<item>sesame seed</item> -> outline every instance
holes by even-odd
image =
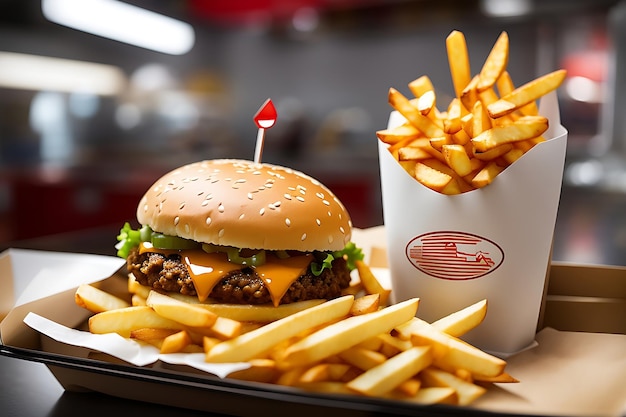
[[[207,200],[203,200],[201,204],[202,207],[206,207],[209,203],[209,201]]]
[[[277,201],[273,203],[274,207],[280,207],[281,203],[281,201]]]
[[[212,221],[211,217],[207,217],[205,221],[205,222],[207,226],[211,224]]]
[[[218,207],[218,211],[221,213],[222,213],[226,210],[225,209],[222,203],[220,203]]]
[[[253,199],[253,195],[252,193],[248,193],[247,196],[248,199],[251,200]]]
[[[265,212],[265,208],[261,208],[259,211],[259,213],[262,217],[263,216]]]
[[[307,234],[305,233],[303,233],[301,237],[302,242],[303,241],[307,238]]]
[[[183,202],[179,205],[179,210],[182,210],[185,206],[185,204],[187,203]]]
[[[325,198],[324,197],[324,194],[320,192],[317,192],[316,195],[318,197],[321,199]]]
[[[243,220],[245,216],[245,214],[243,213],[239,216],[239,220]]]
[[[330,204],[327,200],[323,200],[323,204],[327,206],[331,205]]]
[[[220,238],[224,236],[225,230],[226,229],[220,229],[220,232],[219,230],[218,235]]]
[[[291,220],[288,218],[286,218],[285,221],[286,226],[289,227],[291,226]]]
[[[342,234],[345,234],[345,231],[343,227],[341,226],[339,229]]]
[[[333,242],[334,241],[334,237],[331,235],[329,235],[328,238],[328,242],[329,244]]]
[[[177,226],[179,222],[180,219],[177,215],[174,219],[174,225]]]
[[[296,196],[296,199],[301,202],[303,202],[306,200],[301,196]]]
[[[288,200],[291,200],[292,198],[292,196],[291,195],[286,193],[285,195],[284,193],[284,198]]]
[[[190,232],[190,228],[189,224],[185,224],[185,232],[188,233]]]
[[[321,226],[321,221],[318,217],[316,220],[317,225],[320,226]]]

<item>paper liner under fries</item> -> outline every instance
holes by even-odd
[[[379,140],[379,151],[383,205],[393,297],[395,302],[414,297],[420,297],[418,316],[428,321],[433,321],[484,298],[488,299],[488,313],[483,323],[465,337],[468,342],[497,355],[506,356],[533,345],[544,292],[561,189],[568,131],[560,124],[557,96],[552,93],[542,98],[540,113],[549,119],[551,128],[543,135],[547,140],[537,145],[498,175],[492,183],[483,188],[456,195],[440,194],[420,184],[404,170],[387,149],[387,145]],[[394,111],[389,118],[389,127],[394,127],[405,120]]]

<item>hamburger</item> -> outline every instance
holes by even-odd
[[[159,178],[141,198],[137,208],[138,230],[126,223],[117,238],[118,256],[126,258],[128,273],[141,284],[162,292],[174,292],[195,296],[201,301],[243,304],[283,304],[313,299],[330,299],[340,296],[350,283],[350,274],[356,260],[364,258],[361,252],[350,240],[352,224],[346,208],[331,191],[317,180],[301,172],[280,166],[243,160],[220,159],[195,162],[176,169]]]

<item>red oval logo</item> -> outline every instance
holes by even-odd
[[[406,255],[411,264],[424,273],[433,277],[449,280],[468,280],[482,277],[497,269],[502,263],[504,259],[504,253],[500,246],[488,239],[474,234],[452,231],[438,231],[423,234],[412,239],[406,246]]]

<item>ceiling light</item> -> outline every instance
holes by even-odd
[[[71,60],[49,57],[8,52],[0,52],[0,87],[34,90],[46,90],[64,92],[88,93],[102,95],[111,95],[118,94],[124,87],[126,78],[121,69],[115,66]]]
[[[493,17],[512,17],[525,15],[531,12],[532,8],[532,2],[529,0],[482,0],[480,4],[481,8],[486,15]]]
[[[42,0],[42,10],[45,17],[52,22],[86,32],[144,48],[174,55],[181,55],[190,51],[195,41],[195,32],[190,24],[116,0]]]

